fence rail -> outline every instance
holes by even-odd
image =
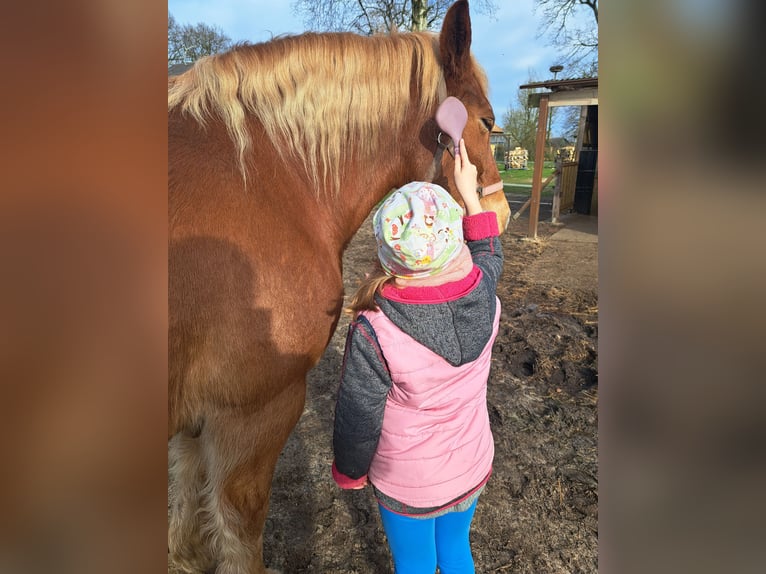
[[[574,201],[578,167],[578,162],[561,161],[557,161],[555,169],[541,185],[541,192],[555,179],[552,208],[552,215],[551,222],[556,223],[561,212],[568,213],[574,208]],[[532,198],[530,197],[512,216],[512,220],[517,220],[530,206]]]
[[[525,210],[529,208],[532,198],[530,197],[512,217],[515,220],[517,220]],[[545,187],[559,174],[559,170],[557,167],[548,177],[542,184],[541,189],[541,194]]]

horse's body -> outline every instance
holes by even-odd
[[[437,146],[438,128],[433,119],[436,106],[449,94],[464,101],[470,116],[463,135],[473,162],[478,168],[480,186],[500,181],[488,141],[493,118],[482,73],[470,56],[470,23],[466,1],[450,8],[440,37],[425,33],[364,38],[347,34],[310,34],[249,46],[200,61],[191,70],[169,82],[169,457],[172,486],[169,550],[173,563],[191,572],[214,568],[218,574],[263,573],[262,538],[273,471],[279,454],[304,405],[306,372],[318,362],[338,322],[343,296],[341,258],[344,249],[373,206],[390,190],[412,180],[433,180],[452,190],[452,158]],[[502,192],[483,199],[505,226],[510,212]]]

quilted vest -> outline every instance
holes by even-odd
[[[443,358],[403,332],[380,311],[364,313],[374,328],[394,383],[388,394],[379,443],[368,473],[369,479],[381,492],[412,507],[425,508],[443,505],[476,487],[491,471],[494,449],[487,408],[486,393],[492,346],[498,331],[500,304],[498,299],[492,335],[478,358],[473,362],[453,367]]]

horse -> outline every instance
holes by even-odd
[[[488,141],[495,117],[487,97],[487,77],[470,52],[471,26],[467,0],[459,0],[447,11],[440,33],[408,32],[365,37],[347,33],[311,33],[279,37],[260,44],[240,44],[224,53],[200,59],[187,72],[168,80],[169,310],[168,454],[169,458],[169,563],[186,572],[214,571],[218,574],[267,573],[263,560],[263,534],[275,463],[304,406],[307,372],[319,361],[337,325],[343,301],[342,252],[377,202],[391,190],[413,180],[437,182],[458,198],[452,175],[454,159],[434,119],[435,109],[448,96],[458,97],[468,109],[468,121],[463,133],[471,160],[477,167],[483,207],[496,212],[501,229],[505,229],[511,213],[503,193],[488,193],[503,187]]]

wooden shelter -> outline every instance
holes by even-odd
[[[559,188],[554,197],[553,214],[553,222],[558,218],[562,195],[571,191],[572,208],[579,213],[592,214],[597,211],[598,99],[598,78],[552,80],[521,85],[519,89],[533,89],[544,88],[550,91],[529,94],[529,102],[534,107],[539,107],[538,123],[536,137],[535,158],[543,158],[546,139],[546,129],[550,107],[561,106],[581,106],[580,121],[574,155],[574,161],[562,165],[557,184]],[[536,238],[542,187],[543,160],[534,162],[532,193],[530,200],[529,227],[528,234],[529,238]],[[561,190],[564,183],[575,186],[573,190]]]
[[[168,66],[168,76],[173,76],[182,74],[193,66],[193,63],[185,63],[181,64],[175,64]]]

